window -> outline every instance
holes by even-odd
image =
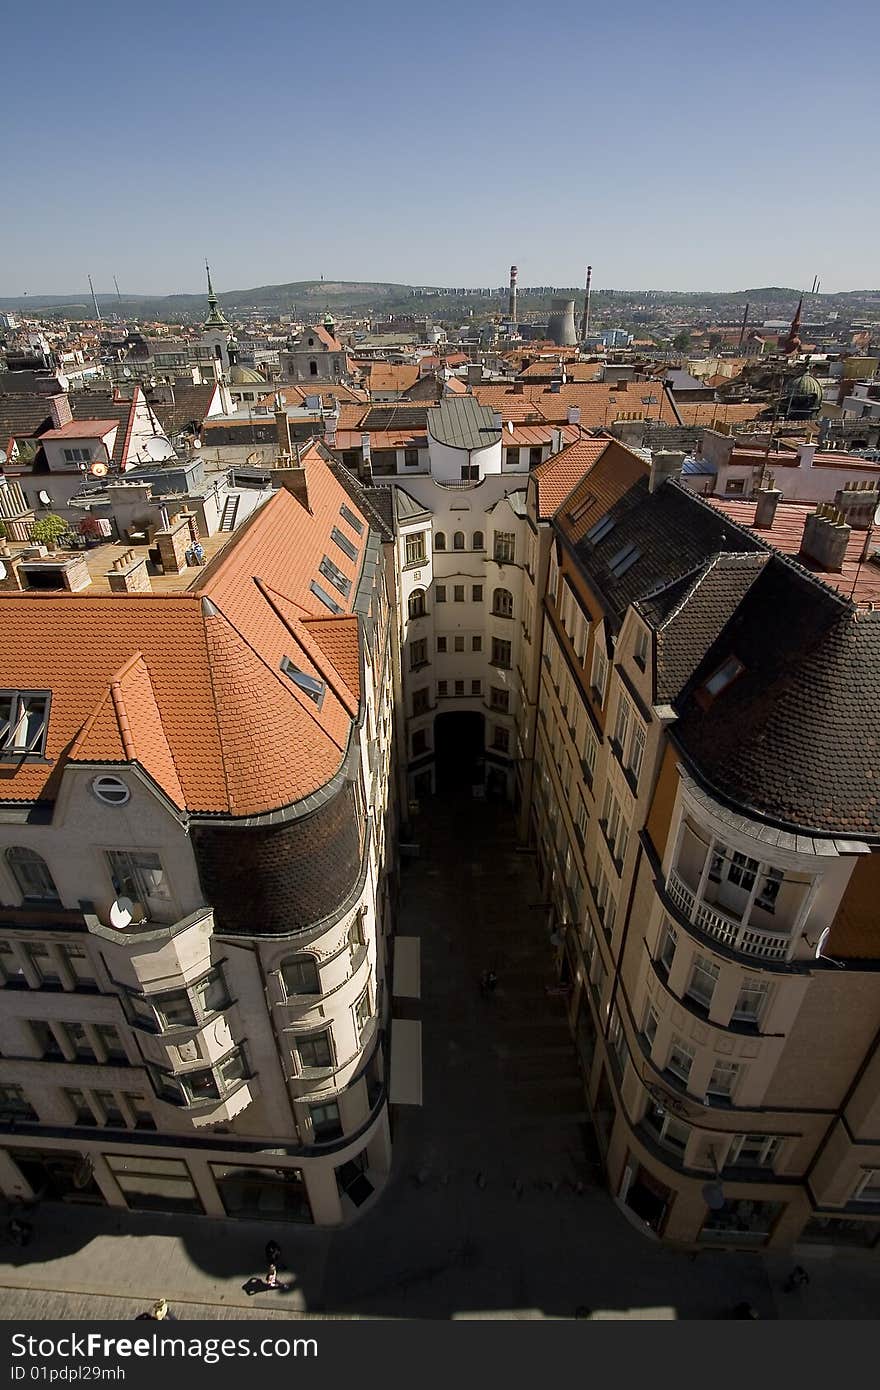
[[[435,587],[435,600],[438,604],[447,602],[447,588],[445,584],[437,584]]]
[[[595,774],[598,751],[598,741],[591,726],[587,723],[583,748],[582,765],[583,776],[588,785],[592,786]]]
[[[323,702],[326,687],[324,681],[307,673],[297,666],[285,655],[281,659],[280,668],[284,674],[288,676],[304,695],[320,708]]]
[[[427,640],[423,638],[412,642],[410,645],[410,669],[414,670],[428,663],[427,644]]]
[[[28,1024],[42,1060],[64,1060],[64,1054],[57,1037],[47,1022],[43,1020],[31,1020]]]
[[[609,936],[613,930],[616,913],[616,902],[612,895],[609,881],[602,865],[597,858],[595,865],[592,889],[599,916]]]
[[[202,1207],[185,1162],[181,1160],[151,1157],[143,1154],[127,1155],[106,1154],[106,1160],[130,1208],[137,1209],[202,1213]]]
[[[319,564],[319,571],[344,597],[348,597],[353,583],[325,554]]]
[[[779,1153],[782,1142],[779,1136],[751,1134],[735,1137],[729,1151],[726,1165],[772,1168]]]
[[[169,1028],[179,1026],[194,1027],[196,1022],[194,1011],[188,994],[185,989],[181,989],[151,996],[150,1001],[155,1009],[162,1027]]]
[[[629,702],[621,691],[618,702],[617,715],[613,738],[619,749],[623,750],[626,746],[630,724],[631,710]]]
[[[513,563],[515,554],[515,533],[494,531],[493,558],[500,563]]]
[[[507,618],[512,618],[513,614],[513,596],[508,590],[501,588],[496,588],[493,594],[493,606],[492,611],[495,616],[499,616]]]
[[[427,735],[425,730],[416,730],[412,736],[412,757],[418,757],[423,755],[429,751],[427,740]]]
[[[730,1100],[739,1074],[742,1069],[739,1064],[716,1060],[714,1065],[707,1089],[707,1096]]]
[[[30,988],[18,957],[8,942],[2,941],[0,945],[0,975],[4,987],[19,988]]]
[[[660,940],[658,958],[667,973],[671,971],[677,943],[677,931],[671,923],[666,922]]]
[[[128,1064],[128,1058],[120,1036],[115,1026],[103,1024],[92,1024],[92,1028],[104,1050],[108,1062]]]
[[[727,876],[729,881],[742,888],[747,892],[751,892],[759,866],[757,861],[735,850],[731,855]]]
[[[341,614],[344,610],[316,580],[312,580],[309,586],[310,590],[329,611],[335,615]]]
[[[357,955],[366,943],[364,929],[364,912],[361,910],[355,914],[349,927],[348,934],[348,942],[352,955]]]
[[[340,514],[359,536],[363,533],[364,527],[361,521],[351,510],[347,505],[343,504],[340,510]],[[357,553],[355,550],[355,557]]]
[[[465,585],[453,585],[453,598],[455,603],[463,603],[465,600]]]
[[[414,467],[418,466],[419,460],[419,452],[417,448],[404,448],[404,463],[405,467]]]
[[[358,560],[359,550],[347,536],[334,526],[331,532],[332,539],[348,558],[354,561]],[[346,516],[344,509],[342,515],[360,533],[363,528],[355,524],[352,518],[352,513]]]
[[[106,854],[111,877],[117,896],[125,896],[133,901],[145,903],[155,900],[166,902],[170,899],[169,887],[159,856],[153,851],[114,851]]]
[[[415,619],[425,616],[426,610],[426,595],[424,589],[419,588],[414,590],[410,595],[408,601],[408,611],[410,619]]]
[[[619,872],[623,862],[628,844],[629,828],[623,817],[620,803],[609,782],[606,787],[600,820],[616,866]]]
[[[212,1015],[228,1007],[230,1003],[230,999],[223,974],[219,969],[214,969],[191,986],[191,991],[196,1003],[198,1013],[203,1017]]]
[[[465,690],[465,685],[464,680],[456,679],[454,683],[454,692],[456,697],[460,697],[464,696]]]
[[[448,680],[439,680],[437,684],[437,690],[438,698],[446,698],[448,694]]]
[[[444,532],[439,531],[435,534],[433,543],[435,551],[446,551],[446,536]]]
[[[41,987],[56,988],[61,988],[61,981],[58,964],[48,945],[38,944],[24,946],[24,948]]]
[[[508,691],[497,687],[492,686],[490,689],[490,707],[494,710],[502,712],[509,712],[510,702],[510,695]]]
[[[296,1037],[295,1041],[302,1068],[324,1068],[332,1066],[333,1062],[329,1029],[312,1035]]]
[[[493,729],[493,736],[492,747],[497,750],[506,753],[509,751],[510,741],[510,735],[509,730],[501,726],[496,725]]]
[[[674,1037],[671,1044],[668,1059],[666,1065],[666,1071],[687,1085],[689,1078],[694,1056],[694,1050],[680,1038]]]
[[[716,697],[740,675],[745,668],[736,656],[730,655],[716,670],[711,677],[705,681],[700,692],[710,699]]]
[[[739,993],[733,1011],[732,1017],[737,1020],[757,1025],[766,1007],[769,995],[769,984],[747,976],[741,983]]]
[[[542,460],[542,453],[543,451],[541,446],[529,447],[529,469],[533,468],[540,464]]]
[[[511,669],[511,657],[512,649],[511,642],[493,637],[492,644],[491,664],[502,669]]]
[[[83,1091],[79,1089],[69,1089],[64,1092],[74,1114],[74,1124],[81,1126],[95,1126],[97,1122]]]
[[[517,447],[505,447],[505,464],[509,467],[518,467],[520,449]]]
[[[287,998],[298,995],[317,995],[321,993],[320,982],[315,960],[312,956],[297,956],[281,962],[280,973]]]
[[[649,1004],[646,1014],[642,1032],[649,1052],[652,1050],[659,1023],[659,1017],[654,1007]]]
[[[880,1203],[880,1169],[864,1169],[861,1174],[855,1189],[852,1200],[864,1203]]]
[[[615,577],[621,577],[641,556],[641,550],[637,545],[630,543],[625,546],[613,556],[609,563],[610,572]]]
[[[462,481],[479,481],[480,474],[478,465],[473,463],[461,465],[460,475]]]
[[[640,772],[643,761],[646,742],[646,732],[640,721],[635,719],[628,754],[626,768],[630,775],[633,786],[637,786]]]
[[[115,1093],[111,1091],[97,1090],[93,1093],[103,1115],[103,1122],[106,1126],[121,1128],[125,1127],[125,1118]]]
[[[372,1010],[369,993],[369,986],[367,986],[358,999],[354,1007],[354,1013],[359,1042],[363,1040],[363,1034],[372,1017]]]
[[[710,1008],[720,971],[718,966],[706,957],[698,955],[694,959],[691,976],[686,989],[686,994],[706,1010]]]
[[[453,536],[453,550],[460,551],[465,549],[465,534],[461,531],[456,531]]]
[[[447,652],[447,636],[438,636],[436,640],[437,652],[443,654]]]
[[[429,700],[429,689],[425,687],[413,692],[413,700],[412,704],[413,716],[423,715],[429,712],[430,705]]]
[[[594,546],[600,542],[613,528],[616,520],[607,514],[597,521],[586,533],[584,538],[587,543]]]
[[[481,531],[474,531],[472,539],[472,549],[475,551],[482,551],[484,548],[484,533]]]
[[[157,1127],[154,1117],[145,1097],[138,1094],[123,1092],[123,1099],[127,1103],[134,1121],[135,1129],[155,1131]]]
[[[6,852],[6,860],[25,902],[56,903],[60,901],[58,892],[47,865],[39,854],[25,846],[12,846]]]
[[[616,1060],[621,1072],[625,1070],[626,1064],[629,1059],[629,1049],[623,1029],[619,1011],[616,1005],[612,1009],[608,1030],[608,1041],[613,1055]]]
[[[482,692],[481,679],[473,679],[471,682],[471,696],[479,696]]]
[[[65,461],[69,463],[89,463],[91,456],[91,452],[88,448],[82,447],[65,447],[62,451]]]
[[[483,598],[483,586],[480,584],[476,584],[472,586],[471,595],[472,602],[482,602]]]
[[[784,876],[781,870],[771,867],[767,869],[765,877],[755,899],[755,906],[771,914],[775,912],[775,904]]]
[[[423,564],[426,558],[425,534],[421,532],[405,536],[405,562],[407,566]]]
[[[652,1132],[657,1141],[680,1154],[684,1154],[691,1132],[690,1126],[672,1115],[656,1102],[650,1102],[644,1117],[644,1123]]]
[[[37,1120],[38,1116],[25,1095],[23,1090],[20,1086],[12,1084],[0,1084],[0,1114],[27,1120]]]
[[[454,647],[454,651],[457,653],[463,653],[465,649],[465,637],[461,634],[456,634],[453,639]]]
[[[725,490],[727,494],[740,494],[744,493],[745,487],[745,478],[738,478],[729,477],[726,479]]]
[[[341,1138],[343,1131],[338,1104],[334,1101],[324,1104],[314,1105],[309,1108],[309,1115],[314,1143],[326,1143]]]
[[[107,775],[103,775],[93,779],[91,786],[92,791],[96,798],[108,805],[121,805],[127,803],[130,798],[130,791],[127,785],[119,778]]]
[[[478,653],[482,651],[482,639],[481,635],[473,635],[471,646],[472,651]]]
[[[637,665],[644,671],[646,667],[647,661],[649,641],[649,634],[647,629],[641,628],[636,637],[634,653],[634,658]]]
[[[585,842],[588,825],[588,815],[586,807],[582,801],[578,799],[577,806],[576,823],[575,827],[577,835],[582,848]]]
[[[604,703],[608,676],[608,659],[602,645],[603,639],[600,631],[595,638],[591,679],[591,683],[596,700],[600,706]]]

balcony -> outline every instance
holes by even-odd
[[[673,869],[667,879],[666,890],[673,903],[685,917],[707,935],[732,950],[757,959],[785,961],[788,957],[791,940],[789,933],[766,931],[753,926],[748,926],[699,900]]]

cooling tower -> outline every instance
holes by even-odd
[[[577,341],[574,315],[575,307],[575,301],[561,298],[554,298],[551,302],[551,312],[548,324],[547,336],[557,346],[575,346]]]

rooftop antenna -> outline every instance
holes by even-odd
[[[586,271],[586,279],[584,304],[580,328],[580,336],[582,341],[585,341],[589,333],[592,266],[588,265]]]
[[[94,288],[91,275],[88,275],[88,279],[91,293],[92,295],[96,318],[99,322],[103,322]]]
[[[118,300],[121,302],[122,297],[119,289],[117,277],[114,274],[113,278]]]

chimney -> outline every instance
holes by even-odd
[[[361,436],[362,462],[361,467],[361,479],[368,484],[372,483],[373,474],[372,469],[370,437],[368,432],[363,432]]]
[[[798,467],[811,468],[813,465],[814,457],[818,449],[818,444],[808,443],[803,443],[798,446]]]
[[[573,425],[579,425],[581,412],[580,407],[576,406],[569,406],[568,409],[567,416],[568,424]]]
[[[503,419],[501,411],[493,411],[493,428],[501,432],[503,429]]]
[[[68,395],[64,394],[54,395],[49,398],[49,406],[54,428],[59,429],[73,420],[73,416]]]
[[[753,527],[759,529],[772,529],[778,504],[782,497],[782,492],[773,485],[772,474],[767,485],[757,490],[757,502]]]
[[[853,529],[866,530],[872,527],[875,513],[880,502],[880,489],[876,483],[871,480],[866,479],[848,483],[835,493],[834,504],[842,514],[844,519]]]
[[[550,384],[550,389],[551,393],[558,394],[561,388],[561,383],[559,379],[553,379]]]
[[[654,493],[667,479],[679,476],[685,456],[683,452],[661,451],[652,452],[649,485],[649,492]]]
[[[307,511],[311,512],[308,487],[307,470],[305,466],[299,463],[291,466],[270,469],[271,481],[273,489],[283,488],[291,492],[294,496]]]
[[[483,368],[481,363],[468,363],[466,367],[466,385],[473,385],[479,384],[482,380]]]
[[[512,391],[514,395],[524,395],[524,382],[518,380],[513,383]]]
[[[808,514],[805,522],[801,546],[801,556],[813,561],[822,569],[837,572],[841,571],[852,529],[846,522],[841,512],[832,503],[818,503],[815,512]]]
[[[282,459],[291,457],[292,450],[289,419],[282,396],[276,392],[274,400],[274,409],[279,457]]]

